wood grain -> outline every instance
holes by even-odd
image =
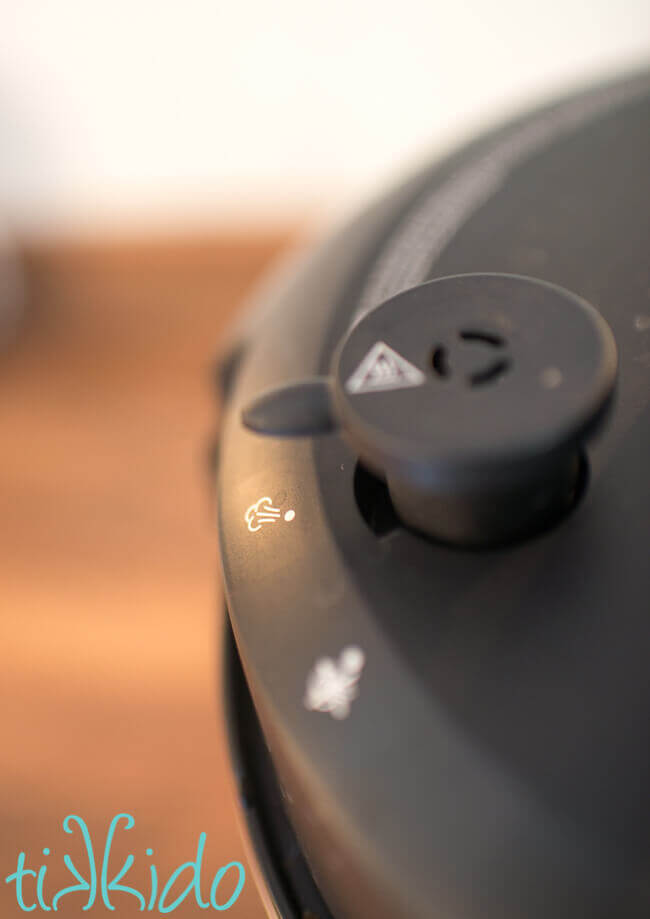
[[[218,416],[208,370],[220,337],[254,280],[295,238],[290,232],[251,236],[30,247],[25,252],[29,310],[18,340],[0,359],[0,604],[2,644],[2,733],[0,767],[0,878],[14,871],[19,850],[26,851],[31,868],[47,862],[46,896],[74,882],[61,863],[64,851],[84,865],[79,837],[65,835],[60,824],[68,813],[87,820],[95,847],[101,849],[111,816],[127,811],[137,819],[134,829],[115,838],[115,870],[129,851],[137,857],[126,882],[148,893],[149,861],[156,863],[162,884],[176,866],[195,857],[198,833],[206,831],[205,886],[221,864],[246,858],[236,828],[217,698],[220,606],[215,539],[204,453]],[[250,876],[238,902],[225,916],[258,919],[262,913]],[[74,894],[60,900],[60,915],[109,914],[98,904],[83,914],[84,894]],[[20,915],[12,884],[0,884],[0,916]],[[140,916],[135,897],[116,893],[116,916]],[[173,912],[174,916],[205,915],[192,900]]]

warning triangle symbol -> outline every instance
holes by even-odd
[[[358,394],[369,392],[385,391],[418,386],[425,382],[425,376],[420,370],[383,342],[379,341],[375,343],[348,380],[345,387],[349,393]]]

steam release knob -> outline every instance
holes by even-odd
[[[396,511],[405,523],[433,537],[461,545],[490,545],[521,537],[547,526],[571,506],[579,484],[583,443],[602,421],[614,390],[617,365],[616,345],[610,327],[592,306],[566,290],[535,279],[502,274],[470,274],[439,279],[402,292],[364,316],[348,333],[335,354],[332,383],[332,412],[361,461],[386,481]]]

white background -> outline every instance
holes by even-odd
[[[431,153],[448,147],[476,129],[527,104],[650,60],[650,2],[646,0],[551,0],[544,4],[510,0],[427,0],[334,0],[328,3],[311,0],[176,0],[0,0],[0,211],[21,231],[52,233],[160,226],[170,228],[322,217],[349,206]]]

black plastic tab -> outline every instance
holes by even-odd
[[[245,426],[257,433],[278,436],[303,436],[327,433],[335,428],[336,424],[331,411],[331,391],[329,378],[322,377],[304,380],[268,390],[249,403],[242,411],[242,420]]]

